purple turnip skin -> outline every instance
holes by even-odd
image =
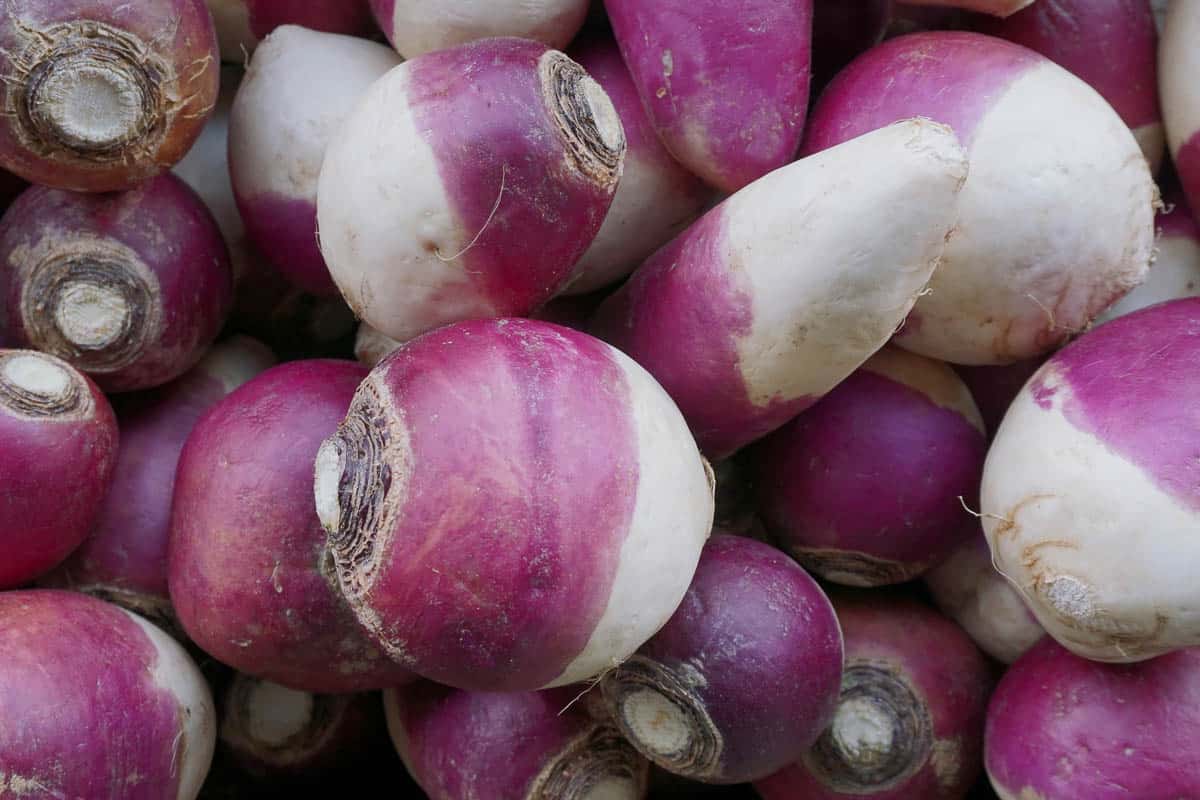
[[[1170,3],[1163,25],[1158,53],[1159,88],[1170,154],[1192,207],[1200,209],[1200,85],[1194,77],[1200,73],[1200,49],[1195,45],[1200,39],[1200,5],[1192,0],[1176,0]]]
[[[857,592],[843,590],[830,595],[844,634],[846,662],[839,705],[832,722],[815,745],[798,761],[755,785],[763,800],[832,800],[869,797],[878,800],[963,800],[980,774],[986,706],[992,684],[991,667],[964,632],[936,611],[899,593],[880,590]]]
[[[338,292],[322,257],[317,238],[317,181],[328,142],[373,82],[400,63],[400,58],[388,46],[348,36],[314,31],[294,25],[285,25],[272,32],[257,49],[237,92],[229,122],[228,159],[233,188],[248,236],[264,256],[295,285],[315,295],[334,295]]]
[[[592,329],[647,368],[679,404],[706,455],[716,461],[780,427],[828,392],[889,340],[933,274],[958,217],[958,193],[968,169],[954,134],[944,126],[914,119],[874,131],[840,147],[777,170],[725,200],[644,263],[630,280],[601,306]]]
[[[401,55],[409,58],[491,37],[517,37],[534,40],[553,48],[564,48],[582,27],[589,10],[588,0],[435,0],[369,0],[375,19],[387,38]]]
[[[408,769],[431,800],[639,800],[645,796],[649,765],[607,719],[590,715],[586,701],[578,700],[578,686],[538,692],[471,692],[425,683],[384,691],[385,712],[392,741]]]
[[[5,554],[0,563],[0,590],[21,586],[56,566],[87,537],[112,480],[119,439],[117,423],[108,401],[96,386],[81,373],[55,357],[33,351],[0,349],[0,488],[0,550]]]
[[[0,793],[7,797],[106,798],[125,800],[192,800],[197,797],[212,760],[216,729],[216,715],[211,694],[198,668],[177,642],[140,617],[110,604],[76,593],[51,590],[31,590],[0,593],[0,710],[8,724],[0,727]]]
[[[594,35],[574,45],[569,53],[603,88],[613,103],[625,131],[627,146],[623,172],[607,216],[588,250],[575,266],[574,275],[565,293],[584,294],[610,285],[624,278],[659,247],[669,241],[695,219],[712,197],[713,191],[672,158],[659,139],[642,105],[632,80],[610,35]]]
[[[401,64],[374,83],[328,145],[318,184],[318,215],[321,248],[332,277],[358,317],[393,339],[405,340],[442,325],[470,318],[525,315],[563,289],[603,222],[621,174],[626,144],[620,120],[605,91],[578,65],[559,52],[528,40],[496,37],[425,55]]]
[[[1165,152],[1165,135],[1158,95],[1157,60],[1158,37],[1149,0],[1058,0],[1050,3],[1035,3],[1005,19],[981,16],[972,27],[979,32],[1000,37],[1032,49],[1051,59],[1088,83],[1106,99],[1131,129],[1150,165],[1151,172],[1157,174]]]
[[[1045,363],[1046,357],[1040,356],[1004,365],[970,366],[956,366],[955,370],[970,390],[973,398],[982,416],[990,442],[994,437],[1007,410],[1027,381]]]
[[[1047,632],[1075,654],[1100,661],[1132,662],[1200,644],[1200,586],[1193,575],[1200,560],[1200,544],[1195,535],[1200,503],[1200,466],[1195,457],[1196,406],[1190,399],[1200,388],[1200,298],[1186,298],[1145,308],[1097,327],[1054,355],[1028,382],[1009,409],[989,451],[982,482],[981,512],[996,567],[1017,586]]]
[[[890,21],[893,3],[889,0],[814,0],[813,9],[812,87],[814,94],[831,80],[833,76],[856,56],[881,42]]]
[[[1146,277],[1152,257],[1157,190],[1135,137],[1111,106],[1092,87],[1040,54],[1003,40],[969,32],[928,32],[893,39],[857,58],[828,86],[810,116],[803,153],[814,153],[900,118],[922,115],[951,126],[969,153],[970,173],[961,194],[961,216],[941,266],[895,341],[907,350],[954,363],[977,365],[1009,363],[1053,350]]]
[[[818,584],[790,558],[768,545],[744,537],[719,535],[707,543],[692,583],[675,615],[632,657],[604,676],[601,687],[610,714],[624,737],[652,762],[669,771],[708,783],[740,783],[764,778],[802,756],[831,721],[838,702],[843,666],[842,634],[832,606]]]
[[[247,0],[206,0],[215,24],[221,59],[241,65],[255,52],[261,41],[278,28],[287,25],[301,26],[312,31],[357,36],[369,36],[373,32],[374,24],[367,0]]]
[[[984,424],[967,387],[948,365],[893,348],[884,348],[813,407],[764,440],[752,452],[760,512],[776,540],[805,567],[826,580],[854,586],[878,586],[909,581],[948,556],[954,548],[978,531],[978,522],[963,509],[964,501],[975,507],[987,446]]]
[[[940,609],[963,628],[981,650],[1001,663],[1011,664],[1046,634],[1026,605],[1020,593],[994,568],[986,538],[979,530],[969,541],[965,541],[946,559],[923,575],[925,583]]]
[[[108,194],[81,194],[35,186],[24,192],[0,221],[0,301],[6,304],[8,331],[20,344],[57,355],[85,372],[107,392],[122,392],[157,387],[183,374],[200,360],[221,329],[232,303],[232,278],[228,252],[218,227],[198,196],[180,178],[165,173],[127,192]]]
[[[362,691],[400,683],[410,676],[372,645],[334,589],[326,563],[325,538],[312,503],[312,464],[321,440],[333,432],[367,371],[352,361],[314,360],[286,363],[256,376],[209,410],[194,427],[180,457],[173,498],[169,550],[169,592],[179,620],[188,636],[210,655],[240,671],[294,688],[317,692]]]
[[[212,22],[202,0],[7,0],[0,12],[0,74],[4,79],[0,128],[0,165],[31,182],[74,191],[112,191],[128,189],[166,170],[180,160],[194,142],[217,99],[219,78],[216,39]]]
[[[361,386],[338,432],[324,443],[316,460],[314,488],[318,512],[328,532],[340,589],[362,624],[394,659],[430,680],[475,691],[522,691],[583,681],[627,658],[668,620],[686,592],[713,520],[713,480],[681,416],[661,387],[626,355],[585,334],[536,320],[476,320],[442,328],[405,344],[377,366]]]
[[[605,4],[618,45],[650,120],[668,150],[689,170],[723,192],[732,193],[794,159],[802,137],[809,93],[813,0],[742,0],[733,4],[719,0],[662,0],[653,4],[637,0],[606,0]]]
[[[1135,665],[1101,664],[1078,657],[1046,637],[1004,673],[988,709],[985,759],[990,780],[1001,800],[1173,800],[1200,795],[1200,668],[1200,649],[1186,649]]]
[[[174,633],[178,626],[170,603],[167,578],[167,555],[171,501],[178,458],[191,429],[206,410],[243,383],[274,364],[274,357],[264,345],[247,337],[237,336],[215,345],[198,365],[173,383],[140,397],[130,397],[117,408],[120,440],[112,486],[101,505],[100,513],[87,539],[55,571],[41,580],[40,585],[70,588],[92,594],[136,612]]]

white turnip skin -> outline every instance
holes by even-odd
[[[255,52],[261,41],[278,28],[285,25],[301,26],[312,31],[357,36],[370,36],[375,28],[367,0],[256,0],[206,0],[215,24],[221,59],[241,65]]]
[[[626,739],[655,764],[670,771],[702,782],[732,784],[761,779],[788,765],[810,747],[832,719],[837,705],[843,667],[842,636],[834,610],[820,586],[796,563],[773,547],[745,537],[714,535],[705,548],[692,583],[679,608],[663,628],[630,658],[605,674],[601,687],[610,715]]]
[[[210,655],[240,671],[298,689],[316,692],[354,692],[399,684],[410,676],[373,646],[333,587],[321,527],[312,503],[312,463],[322,439],[334,432],[366,370],[352,361],[310,360],[285,363],[256,376],[209,409],[191,431],[179,460],[173,497],[168,562],[168,588],[178,618],[186,634]]]
[[[1041,54],[1006,41],[972,32],[927,32],[892,39],[855,60],[828,86],[810,116],[803,152],[812,154],[900,118],[922,115],[951,126],[967,150],[971,170],[961,194],[961,215],[940,267],[895,340],[902,347],[939,360],[972,365],[1009,363],[1050,351],[1087,327],[1093,318],[1145,278],[1152,258],[1157,191],[1146,161],[1130,129],[1094,89]]]
[[[127,189],[166,170],[182,158],[197,137],[218,97],[219,64],[213,23],[202,0],[7,0],[0,12],[0,74],[4,82],[0,123],[0,165],[32,182],[73,191],[113,191]]]
[[[392,741],[408,769],[431,800],[640,800],[645,797],[649,765],[608,720],[589,714],[587,702],[578,699],[581,686],[546,691],[496,693],[463,691],[427,683],[384,691],[385,712]]]
[[[1197,406],[1192,400],[1200,389],[1200,298],[1186,298],[1145,308],[1098,326],[1054,355],[1028,382],[1009,409],[991,447],[985,467],[981,495],[983,523],[997,568],[1019,589],[1047,632],[1076,654],[1099,661],[1134,662],[1200,643],[1200,586],[1195,579],[1200,543],[1195,534],[1200,506],[1200,463],[1196,458]]]
[[[491,37],[517,37],[534,40],[553,48],[562,49],[573,39],[588,16],[589,0],[419,0],[369,0],[375,19],[387,38],[402,56],[409,58]]]
[[[1172,0],[1163,25],[1158,53],[1159,87],[1170,154],[1192,208],[1200,208],[1200,83],[1195,79],[1200,69],[1200,4],[1194,0]]]
[[[743,0],[731,4],[722,0],[661,0],[653,4],[637,0],[606,0],[605,4],[616,39],[649,118],[666,147],[680,163],[718,189],[730,194],[794,159],[802,137],[809,95],[813,0]]]
[[[680,414],[661,387],[625,354],[585,334],[538,320],[476,320],[445,327],[405,344],[377,366],[360,388],[339,430],[322,445],[315,464],[315,505],[328,533],[340,590],[362,623],[392,658],[432,681],[479,691],[522,691],[583,681],[623,661],[665,623],[679,604],[692,577],[713,520],[713,480]]]
[[[197,797],[212,760],[217,722],[211,693],[195,663],[175,640],[138,616],[100,600],[76,593],[51,590],[0,592],[0,716],[9,722],[0,728],[0,795],[17,798],[120,798],[124,800],[192,800]]]
[[[1011,664],[1046,634],[1025,603],[1021,595],[993,566],[987,541],[980,530],[968,541],[964,542],[945,560],[924,574],[924,581],[940,609],[963,628],[981,650],[1001,663]]]
[[[106,392],[121,392],[152,388],[180,376],[199,361],[218,334],[232,305],[232,278],[228,252],[217,225],[201,200],[183,181],[168,172],[122,193],[84,194],[33,186],[20,196],[0,222],[0,301],[6,305],[8,333],[19,343],[63,358],[91,376]]]
[[[238,88],[229,123],[228,158],[233,188],[247,235],[265,257],[296,286],[318,295],[338,294],[321,254],[317,239],[317,182],[328,142],[373,82],[400,63],[400,58],[385,45],[348,36],[315,31],[295,25],[283,25],[270,34],[257,49]]]
[[[981,772],[985,714],[992,683],[990,664],[960,629],[936,611],[898,592],[841,590],[830,595],[844,634],[846,662],[839,705],[833,720],[814,747],[793,764],[754,785],[763,800],[849,800],[869,797],[878,800],[963,800]]]
[[[83,541],[93,526],[102,502],[111,485],[119,439],[117,423],[108,401],[96,386],[81,373],[56,357],[32,351],[0,349],[0,480],[0,548],[5,556],[0,562],[0,590],[23,585],[53,568]]]
[[[977,506],[977,492],[987,447],[983,422],[967,387],[948,365],[894,348],[884,348],[809,410],[763,440],[746,457],[754,466],[760,513],[779,545],[822,579],[854,586],[878,586],[909,581],[943,559],[977,529],[977,522],[963,509],[963,500]]]
[[[646,367],[674,397],[708,458],[720,459],[783,425],[837,385],[890,339],[935,271],[958,217],[958,193],[967,174],[967,162],[953,133],[944,126],[918,119],[892,125],[771,173],[725,200],[645,262],[626,284],[601,305],[592,329]]]
[[[1078,657],[1046,637],[1007,671],[993,694],[988,713],[985,758],[990,780],[1001,800],[1171,800],[1200,796],[1200,675],[1200,649],[1187,649],[1135,665],[1101,664]]]
[[[125,397],[117,406],[120,443],[112,484],[88,537],[54,572],[40,580],[39,585],[69,588],[91,594],[143,615],[171,633],[179,629],[170,603],[167,580],[167,554],[171,500],[178,457],[194,424],[206,410],[243,383],[274,364],[274,357],[264,345],[247,337],[236,336],[215,345],[198,365],[173,383],[142,395]]]
[[[619,51],[609,34],[596,34],[577,42],[568,52],[601,86],[612,101],[624,128],[627,144],[624,169],[611,206],[598,233],[587,251],[575,266],[574,275],[565,292],[572,295],[588,293],[613,284],[624,278],[659,247],[669,241],[695,219],[713,196],[712,190],[675,160],[662,144],[648,118]]]
[[[318,185],[318,217],[322,252],[334,281],[358,317],[393,339],[406,340],[436,327],[464,319],[529,314],[563,288],[606,217],[621,172],[626,148],[621,122],[607,94],[578,64],[534,41],[498,37],[428,54],[401,64],[374,83],[328,145]]]

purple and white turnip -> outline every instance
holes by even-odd
[[[242,64],[254,53],[262,40],[279,27],[286,25],[300,26],[315,31],[368,37],[374,29],[371,11],[367,0],[206,0],[215,25],[221,57],[224,61]]]
[[[451,2],[428,2],[424,0],[368,0],[377,22],[387,38],[402,56],[409,58],[487,38],[502,37],[517,37],[534,40],[553,48],[564,48],[575,36],[588,16],[589,0],[455,0]]]
[[[1159,88],[1170,154],[1192,208],[1200,210],[1200,85],[1195,76],[1200,73],[1200,49],[1195,45],[1200,39],[1200,5],[1194,0],[1175,0],[1169,5],[1163,26],[1158,54]]]

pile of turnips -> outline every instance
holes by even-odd
[[[348,791],[437,800],[969,800],[1176,800],[1200,797],[1200,217],[1200,0],[138,0],[6,0],[0,6],[0,768],[0,798],[176,800],[322,796]]]

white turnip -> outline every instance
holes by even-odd
[[[589,9],[589,0],[433,0],[369,0],[378,25],[399,53],[408,58],[486,38],[499,37],[517,37],[534,40],[554,48],[563,48],[574,38],[586,19]]]

